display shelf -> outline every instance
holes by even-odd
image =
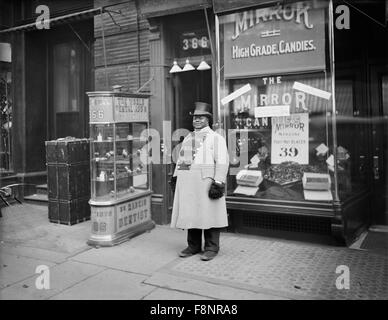
[[[135,141],[139,141],[140,139],[140,137],[134,137],[130,139],[128,139],[124,138],[112,140],[99,140],[91,139],[91,142],[94,143],[105,143],[122,142]]]

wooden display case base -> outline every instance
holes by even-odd
[[[147,191],[135,196],[130,196],[119,201],[107,202],[102,202],[90,201],[91,207],[91,235],[86,244],[97,247],[106,246],[113,246],[121,243],[137,235],[154,228],[155,224],[151,219],[151,192]]]
[[[95,247],[109,247],[117,245],[122,243],[134,237],[143,233],[151,230],[155,227],[155,223],[151,220],[146,222],[129,229],[128,229],[121,233],[117,234],[113,237],[102,239],[99,237],[91,237],[87,242],[88,245]]]

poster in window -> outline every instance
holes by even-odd
[[[272,120],[271,154],[271,164],[278,164],[290,161],[302,164],[309,164],[309,118],[308,113],[294,113],[289,116],[279,117],[273,117]]]

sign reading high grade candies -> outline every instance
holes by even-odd
[[[273,117],[272,120],[271,153],[271,164],[278,164],[289,161],[295,162],[301,164],[309,164],[309,128],[308,113],[294,113],[289,116],[279,117]]]
[[[324,9],[314,9],[310,3],[304,1],[286,5],[261,9],[254,9],[223,16],[220,21],[224,24],[224,72],[225,78],[233,78],[300,71],[324,70],[325,66],[325,20]]]

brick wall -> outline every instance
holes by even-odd
[[[94,5],[95,8],[103,6],[107,10],[111,10],[110,15],[106,13],[94,16],[94,37],[95,35],[94,50],[95,82],[95,90],[110,90],[113,85],[123,85],[125,90],[135,91],[143,85],[149,78],[149,67],[143,65],[149,63],[149,28],[147,20],[141,18],[134,0],[120,4],[118,0],[114,1],[110,0],[95,0]],[[103,30],[105,41],[105,56],[104,58]],[[149,91],[149,86],[145,86],[142,92]],[[142,67],[138,66],[141,63]]]

